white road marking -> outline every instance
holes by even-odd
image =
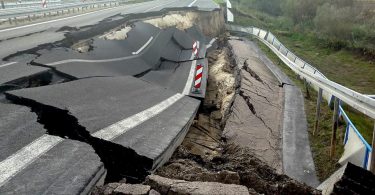
[[[173,1],[169,2],[165,4],[159,5],[148,9],[143,12],[147,12],[159,7],[168,5],[176,2],[177,1]]]
[[[190,93],[190,92],[192,85],[194,77],[194,75],[196,67],[197,61],[195,60],[193,61],[192,62],[191,67],[187,81],[182,93],[182,94],[187,95],[191,94]]]
[[[50,66],[54,66],[56,65],[68,63],[74,62],[91,63],[95,63],[110,62],[126,60],[129,59],[137,57],[135,56],[127,56],[125,57],[116,58],[108,59],[95,60],[79,59],[69,59],[55,62],[46,64],[46,65]]]
[[[177,94],[176,94],[161,102],[143,111],[125,119],[107,127],[101,130],[94,133],[93,136],[101,139],[108,140],[112,140],[121,135],[125,133],[129,130],[137,126],[155,116],[162,112],[179,100],[185,96],[177,92]]]
[[[206,47],[207,47],[207,49],[211,47],[212,47],[212,45],[216,40],[218,38],[213,38]]]
[[[0,187],[6,183],[10,179],[23,169],[33,162],[40,156],[47,152],[59,143],[63,141],[63,139],[59,137],[55,136],[47,135],[43,135],[18,151],[7,158],[0,163]]]
[[[131,53],[134,55],[138,55],[141,51],[142,53],[142,50],[146,48],[151,42],[153,40],[153,36],[151,36],[147,42],[140,48],[139,49],[138,51],[134,52]]]
[[[97,13],[98,12],[114,9],[120,7],[114,7],[112,8],[108,8],[92,12],[81,14],[64,18],[63,18],[52,20],[47,21],[33,24],[26,25],[12,28],[0,30],[0,33],[10,31],[26,28],[50,23],[55,22],[66,20],[83,16]]]
[[[0,65],[0,68],[8,66],[14,64],[18,63],[16,62],[11,62],[6,64]]]
[[[196,2],[198,0],[194,0],[193,2],[188,5],[188,7],[192,7]]]

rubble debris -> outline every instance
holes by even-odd
[[[248,195],[249,193],[247,187],[239,185],[231,184],[225,184],[214,182],[190,182],[182,180],[175,180],[154,175],[149,175],[146,179],[145,183],[149,185],[154,189],[155,189],[162,194],[227,194]]]
[[[108,195],[112,194],[115,189],[120,185],[122,184],[120,183],[110,183],[108,184],[103,186],[99,186],[95,187],[91,193],[91,195]]]
[[[178,179],[189,181],[217,182],[228,184],[240,184],[240,175],[236,172],[224,170],[213,172],[203,167],[199,166],[199,164],[193,161],[189,161],[184,159],[177,159],[173,160],[163,167],[157,170],[155,174],[162,176],[169,177],[173,174],[173,178]]]
[[[326,195],[333,194],[333,195],[340,194],[375,194],[375,186],[374,188],[375,180],[375,175],[368,171],[351,163],[347,163],[338,170],[330,177],[328,179],[318,186],[318,189],[322,190],[322,194]]]
[[[87,40],[81,41],[72,45],[71,48],[75,51],[79,52],[80,53],[86,53],[93,50],[93,45],[92,47],[93,41],[93,39],[91,39]]]
[[[113,192],[114,194],[119,195],[147,195],[151,189],[151,187],[147,185],[137,184],[127,184],[126,183],[119,185]]]

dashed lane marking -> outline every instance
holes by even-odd
[[[198,0],[194,0],[193,2],[188,5],[188,7],[192,7],[196,2]]]
[[[6,64],[0,65],[0,68],[12,65],[18,63],[16,62],[11,62]]]
[[[132,52],[133,55],[137,55],[150,44],[153,39],[152,35],[147,42],[140,48],[138,48],[140,49],[135,52]]]

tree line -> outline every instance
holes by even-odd
[[[329,47],[336,49],[347,48],[354,49],[359,51],[366,55],[375,56],[375,6],[368,6],[369,4],[364,4],[360,1],[354,0],[234,0],[242,6],[246,6],[268,14],[275,17],[286,17],[291,21],[292,27],[287,30],[305,31],[314,32],[320,39],[324,39]]]

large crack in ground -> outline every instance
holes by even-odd
[[[227,49],[228,45],[224,39],[219,44],[220,48],[208,54],[210,73],[216,74],[208,76],[212,78],[208,81],[207,95],[202,106],[198,112],[197,118],[195,122],[192,126],[183,143],[173,155],[170,161],[164,166],[158,169],[155,174],[168,178],[181,179],[186,181],[217,182],[227,184],[237,184],[246,186],[252,194],[318,194],[318,192],[309,187],[294,180],[284,175],[279,174],[256,156],[250,148],[239,147],[238,144],[230,143],[222,136],[223,130],[226,125],[227,116],[224,113],[236,115],[237,110],[236,105],[233,105],[233,98],[226,104],[221,101],[226,99],[236,92],[247,101],[249,108],[254,115],[258,114],[252,101],[238,86],[235,81],[229,91],[226,88],[229,81],[225,74],[228,74],[240,81],[242,75],[238,75],[231,51]],[[223,105],[230,105],[225,109],[229,112],[219,110]],[[106,185],[101,190],[109,189]],[[95,193],[102,194],[100,190]],[[277,150],[275,147],[270,150]]]
[[[88,132],[84,126],[80,125],[77,119],[66,110],[64,110],[37,102],[29,99],[23,98],[6,93],[6,98],[12,102],[12,103],[29,107],[31,111],[37,114],[37,122],[43,125],[47,132],[47,134],[58,136],[67,139],[75,140],[86,143],[92,146],[96,153],[104,164],[107,171],[107,175],[104,182],[111,182],[118,181],[126,177],[127,182],[134,183],[141,181],[149,174],[147,167],[152,167],[152,160],[138,154],[133,150],[112,142],[104,140],[94,137]]]

